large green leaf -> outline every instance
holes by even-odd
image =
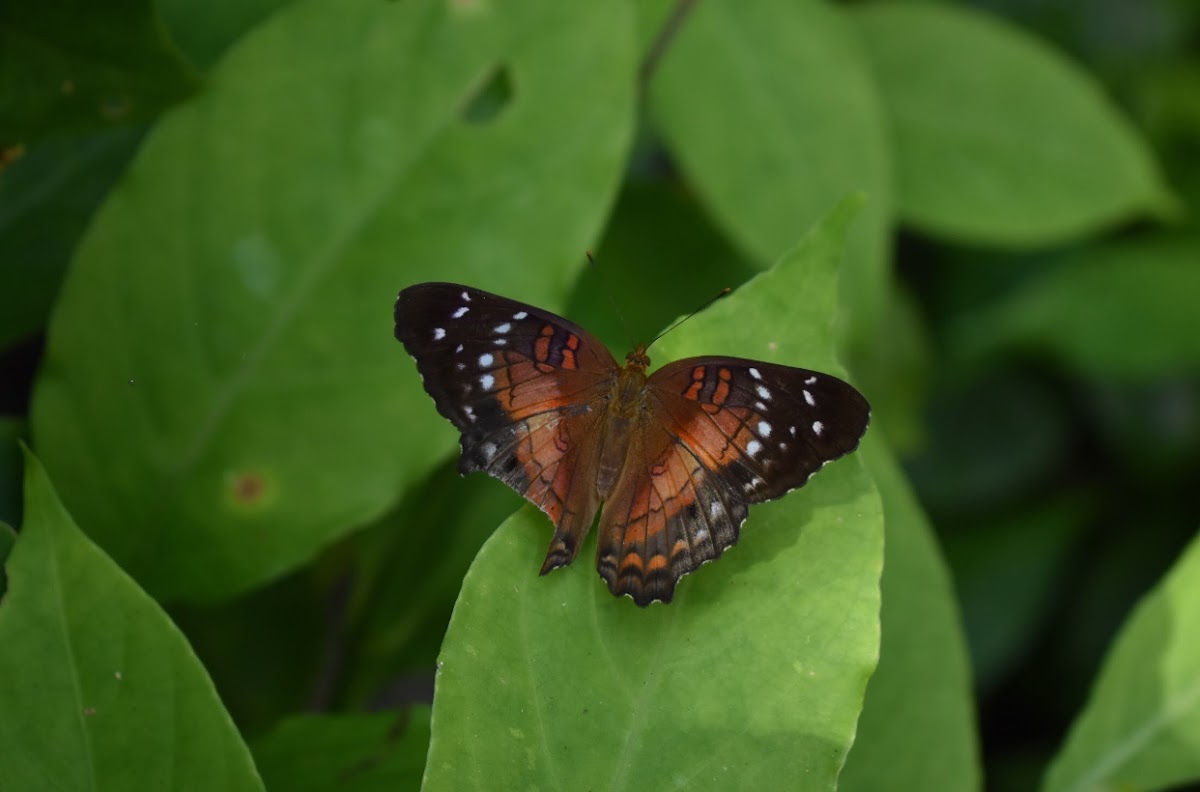
[[[28,454],[25,493],[27,515],[7,565],[10,589],[0,605],[0,743],[0,788],[7,790],[57,789],[62,790],[262,790],[262,786],[249,753],[204,670],[183,637],[155,602],[79,531],[59,501],[40,463]]]
[[[930,234],[980,243],[1039,246],[1083,235],[1099,227],[1146,212],[1164,212],[1171,201],[1149,150],[1089,76],[1043,45],[1019,31],[979,13],[948,3],[876,3],[857,7],[853,13],[862,31],[892,128],[898,209],[905,221]]]
[[[1200,539],[1198,535],[1160,585],[1141,602],[1119,634],[1106,659],[1088,703],[1047,776],[1045,787],[1049,792],[1131,789],[1159,789],[1200,782],[1200,607]]]
[[[928,522],[908,482],[878,434],[865,439],[861,454],[879,489],[884,509],[886,528],[884,570],[881,585],[883,599],[881,653],[878,668],[869,685],[857,737],[837,786],[844,792],[887,789],[908,790],[975,790],[981,787],[980,769],[969,665],[952,583]]]
[[[848,240],[840,295],[854,340],[865,344],[884,309],[891,216],[890,175],[882,117],[870,73],[855,36],[840,10],[818,1],[780,3],[767,0],[712,0],[695,5],[672,40],[650,85],[650,113],[687,178],[727,235],[761,265],[770,263],[794,243],[810,219],[827,211],[849,190],[865,191],[869,199]]]
[[[323,792],[336,789],[340,792],[396,792],[419,789],[428,745],[430,712],[428,706],[419,706],[402,714],[384,713],[329,715],[300,715],[284,721],[254,744],[254,754],[269,789],[293,792]]]
[[[467,576],[440,656],[426,784],[427,789],[597,788],[777,788],[832,789],[851,743],[866,684],[878,657],[879,578],[882,560],[882,515],[878,496],[859,460],[854,455],[831,465],[800,491],[774,503],[753,507],[739,546],[682,582],[672,603],[638,610],[629,600],[613,598],[592,569],[595,542],[590,538],[576,564],[543,578],[536,575],[548,535],[545,518],[530,506],[507,521],[487,543]],[[658,359],[698,353],[735,353],[838,372],[832,353],[835,267],[853,204],[847,203],[773,269],[665,338]]]
[[[315,0],[288,7],[240,42],[213,72],[207,91],[160,123],[83,241],[56,311],[33,408],[34,437],[67,503],[112,556],[158,596],[214,599],[245,590],[306,560],[332,539],[377,516],[454,445],[452,427],[427,418],[428,400],[391,333],[391,305],[400,286],[436,277],[465,280],[552,307],[562,302],[575,270],[613,198],[630,135],[634,61],[631,15],[622,3],[567,7],[545,0],[500,5]],[[487,120],[463,116],[478,93],[492,84],[512,86],[510,98]]]
[[[1082,249],[988,308],[974,311],[962,318],[949,334],[962,357],[977,357],[1016,348],[1049,354],[1084,375],[1104,379],[1156,379],[1180,370],[1194,370],[1200,366],[1200,338],[1196,316],[1196,297],[1200,292],[1200,236],[1144,238]]]
[[[196,76],[166,36],[151,0],[108,0],[100,4],[81,0],[40,0],[36,2],[6,2],[0,5],[0,144],[27,143],[49,134],[100,128],[153,118],[166,106],[188,95],[197,86]]]

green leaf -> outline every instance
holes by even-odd
[[[27,457],[25,521],[7,565],[10,588],[0,607],[0,724],[0,784],[6,789],[119,790],[142,789],[180,790],[263,789],[249,753],[188,642],[160,609],[125,573],[80,533],[59,501],[40,463],[30,453]]]
[[[0,521],[0,602],[1,604],[7,589],[8,580],[5,565],[9,554],[16,540],[16,534],[13,528],[4,522]]]
[[[898,208],[904,221],[929,234],[955,240],[1018,246],[1042,246],[1083,236],[1105,226],[1146,213],[1165,214],[1173,203],[1148,147],[1103,94],[1093,78],[1044,45],[1013,28],[980,13],[948,3],[877,3],[855,7],[853,14],[864,37],[892,129]]]
[[[495,527],[519,508],[524,501],[515,493],[485,475],[460,477],[455,464],[447,464],[416,486],[390,514],[354,538],[354,593],[347,610],[353,664],[347,670],[337,702],[342,706],[366,706],[402,673],[415,669],[424,674],[434,667],[445,630],[468,568]],[[411,526],[437,526],[436,530],[410,530]]]
[[[1018,511],[1010,507],[1000,514],[974,514],[957,530],[944,531],[945,550],[954,571],[971,652],[976,688],[986,696],[1019,665],[1035,645],[1051,615],[1055,614],[1064,580],[1069,578],[1069,555],[1093,510],[1078,497],[1062,496],[1044,502],[1022,503]],[[980,497],[976,503],[989,501]]]
[[[293,792],[321,792],[334,789],[344,792],[415,790],[420,788],[429,737],[430,708],[418,705],[404,713],[382,713],[339,715],[300,715],[286,720],[254,744],[254,754],[268,788]]]
[[[85,229],[99,205],[127,165],[145,130],[140,127],[124,127],[93,134],[44,142],[29,150],[4,171],[0,184],[0,284],[0,348],[34,335],[45,327],[69,261]]]
[[[753,277],[758,271],[732,249],[727,240],[712,227],[694,196],[669,183],[626,183],[594,254],[597,264],[583,271],[565,314],[623,355],[639,343],[647,343],[674,318],[691,312],[717,295],[725,287],[735,287]]]
[[[156,4],[166,26],[181,49],[198,68],[207,71],[231,45],[256,25],[261,23],[280,9],[299,0],[208,0],[202,4],[190,0],[157,0]]]
[[[781,500],[752,508],[738,547],[681,582],[673,603],[641,609],[610,594],[593,569],[594,539],[590,539],[574,565],[545,577],[536,576],[549,533],[545,518],[529,506],[499,527],[469,571],[440,655],[426,783],[429,790],[483,788],[640,788],[646,785],[710,788],[771,788],[785,780],[792,788],[831,789],[849,748],[867,680],[876,662],[883,519],[878,496],[859,460],[853,455],[829,466],[804,488]],[[836,269],[846,225],[858,204],[846,202],[780,263],[663,340],[660,360],[698,352],[735,352],[834,371],[832,331]],[[791,299],[802,288],[807,300]]]
[[[34,436],[66,502],[113,557],[159,597],[211,600],[242,592],[307,560],[332,540],[378,516],[454,447],[452,426],[428,417],[428,397],[392,334],[391,310],[398,288],[415,281],[448,278],[514,294],[551,309],[561,303],[616,191],[632,128],[634,52],[631,15],[624,4],[600,3],[568,8],[548,0],[503,5],[315,0],[287,7],[240,42],[214,71],[206,91],[163,121],[147,139],[126,178],[112,194],[82,243],[56,310],[33,405]],[[461,117],[481,90],[502,73],[518,88],[490,122],[468,122]]]
[[[98,4],[85,0],[40,0],[36,2],[10,2],[0,5],[0,144],[27,143],[54,133],[85,131],[152,119],[169,105],[189,95],[197,86],[197,78],[164,32],[151,0],[108,0]]]
[[[884,570],[881,583],[883,600],[881,653],[878,669],[870,681],[856,739],[838,783],[841,792],[888,789],[935,790],[976,790],[982,786],[969,663],[952,581],[938,549],[932,529],[902,471],[877,434],[864,439],[862,456],[878,487],[884,508],[886,527]]]
[[[1051,355],[1082,375],[1104,379],[1132,380],[1160,378],[1178,370],[1193,370],[1200,366],[1200,336],[1196,325],[1195,296],[1200,293],[1200,237],[1152,237],[1082,249],[988,309],[973,311],[946,335],[957,343],[960,357],[980,357],[1016,347]]]
[[[841,11],[823,2],[776,3],[765,0],[713,0],[696,4],[680,26],[649,86],[650,112],[683,172],[719,225],[737,245],[762,266],[777,259],[815,218],[822,215],[849,191],[863,190],[869,199],[847,242],[840,297],[852,339],[867,342],[884,309],[891,214],[889,167],[882,116],[867,64]]]
[[[1048,792],[1064,790],[1133,789],[1159,789],[1200,782],[1200,609],[1200,536],[1196,537],[1164,580],[1140,603],[1119,634],[1107,656],[1089,700],[1047,776],[1045,788]]]

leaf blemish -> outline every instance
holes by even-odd
[[[254,504],[261,499],[266,489],[265,482],[262,476],[254,472],[243,472],[233,476],[232,493],[235,500],[245,504]]]

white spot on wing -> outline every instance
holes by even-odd
[[[817,376],[811,376],[805,380],[805,385],[814,385],[817,381]]]
[[[482,445],[480,449],[482,455],[486,462],[490,462],[494,457],[497,451],[496,443],[488,442]]]
[[[459,343],[461,344],[458,344],[455,350],[456,353],[460,353],[462,352],[464,348],[463,344]]]
[[[710,517],[714,519],[718,518],[723,511],[722,504],[718,501],[713,501],[710,505]]]
[[[520,311],[513,315],[513,320],[523,320],[529,315],[524,311]]]
[[[756,391],[760,398],[767,400],[771,400],[771,392],[764,386],[760,385],[756,387]]]
[[[451,316],[456,319],[460,318],[469,312],[469,308],[466,306],[462,306],[455,311]]]
[[[461,294],[461,297],[464,301],[469,302],[471,301],[471,297],[467,291],[463,291]]]
[[[816,406],[815,400],[812,394],[808,390],[804,390],[803,393],[805,400],[809,406]]]
[[[485,374],[480,379],[481,387],[486,391],[490,391],[494,383],[494,377],[490,374]]]
[[[757,428],[757,432],[761,437],[766,438],[770,436],[772,429],[771,424],[765,421],[759,421]]]
[[[465,415],[469,422],[473,423],[476,419],[473,410],[470,406],[465,406],[463,409]]]
[[[499,346],[503,346],[507,344],[507,339],[503,338],[499,338],[494,341],[495,345]]]
[[[494,361],[494,356],[490,353],[483,353],[478,360],[479,366],[482,368],[490,367]]]
[[[822,434],[824,427],[821,421],[815,421],[812,425],[812,429],[815,435],[819,436]]]
[[[759,411],[764,413],[767,409],[765,403],[761,401],[756,401],[754,407]]]
[[[499,325],[494,328],[494,332],[499,334],[503,334],[508,333],[511,329],[511,323],[506,322]]]
[[[440,340],[444,338],[446,334],[445,328],[436,327],[438,328],[434,328],[434,340]]]
[[[750,375],[756,380],[761,380],[762,378],[761,374],[757,368],[751,367],[748,370]]]
[[[695,543],[703,542],[707,539],[709,535],[707,529],[703,527],[699,527],[695,532],[694,537]]]
[[[793,437],[797,435],[796,434],[797,430],[795,426],[791,426],[790,428],[789,426],[789,432]]]
[[[755,457],[762,448],[762,445],[756,440],[750,440],[746,447],[746,451],[749,456]]]

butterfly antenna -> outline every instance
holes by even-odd
[[[702,305],[661,332],[645,346],[647,350],[656,342],[668,333],[672,331],[694,316],[710,307],[713,304],[731,293],[731,287],[725,287],[717,294],[711,298]]]
[[[608,282],[608,276],[606,272],[600,268],[591,251],[584,251],[587,258],[591,265],[604,274],[601,275],[606,281],[605,287],[605,292],[612,308],[621,324],[627,339],[632,336],[627,322],[619,305],[614,298],[614,294],[611,282]]]

